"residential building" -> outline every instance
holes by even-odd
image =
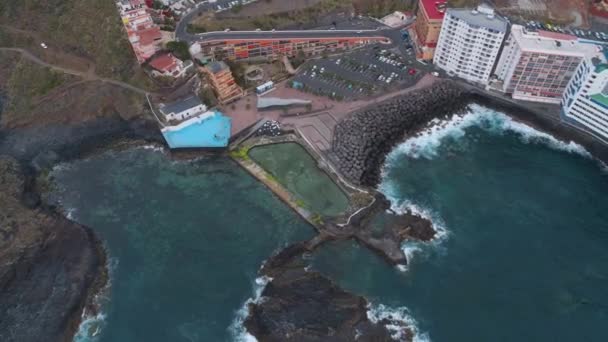
[[[144,0],[118,0],[117,5],[124,26],[137,59],[140,64],[145,62],[156,53],[161,50],[162,35],[159,27],[154,22],[150,13],[151,10],[147,7]]]
[[[201,70],[207,74],[212,87],[220,103],[226,103],[236,99],[242,96],[243,92],[234,79],[231,71],[227,64],[222,61],[216,61],[208,64]]]
[[[487,84],[493,72],[500,49],[508,28],[508,22],[503,18],[495,14],[493,9],[484,4],[473,10],[467,9],[448,9],[443,22],[433,60],[435,65],[453,75],[457,76],[466,80],[484,85]]]
[[[568,123],[586,131],[606,143],[608,143],[608,50],[604,50],[591,57],[585,57],[576,70],[567,87],[562,97],[562,120]]]
[[[432,60],[439,36],[447,5],[447,0],[419,0],[415,26],[411,32],[412,40],[416,48],[416,52],[417,58],[425,60]]]
[[[160,111],[168,122],[173,121],[179,121],[187,119],[201,114],[206,112],[207,108],[196,95],[192,95],[188,97],[166,104],[162,104],[158,107]]]
[[[584,58],[595,54],[597,50],[595,45],[580,42],[575,36],[545,31],[533,31],[519,25],[513,25],[509,36],[504,47],[496,69],[497,81],[492,86],[516,99],[539,102],[559,104],[568,83]]]
[[[184,62],[179,59],[175,57],[170,53],[162,53],[152,59],[149,63],[150,67],[154,68],[153,74],[156,76],[164,76],[177,78],[183,76],[188,69],[192,67],[193,63],[189,61]]]
[[[244,60],[251,59],[276,60],[283,56],[294,57],[301,53],[308,57],[320,54],[324,52],[328,53],[356,48],[367,44],[388,42],[387,38],[383,36],[364,36],[362,33],[362,37],[326,38],[309,37],[305,38],[284,38],[280,39],[274,38],[246,39],[224,39],[218,40],[212,39],[208,39],[192,45],[190,49],[190,53],[198,58],[220,60],[224,58],[231,60]]]

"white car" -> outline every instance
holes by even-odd
[[[439,73],[435,71],[430,74],[435,77],[439,77]]]
[[[41,44],[40,42],[40,46],[45,49],[49,48],[48,47],[43,41]]]

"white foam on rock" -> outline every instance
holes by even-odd
[[[516,134],[522,143],[543,144],[553,149],[580,155],[587,158],[592,158],[591,154],[582,146],[571,141],[567,142],[558,139],[549,134],[540,131],[523,123],[514,120],[506,114],[473,103],[464,115],[454,115],[446,120],[433,119],[427,127],[417,134],[400,144],[390,152],[382,169],[382,182],[378,188],[392,203],[391,210],[402,214],[409,211],[414,214],[430,220],[437,234],[430,243],[436,247],[442,244],[449,236],[449,232],[439,214],[401,197],[397,192],[397,187],[388,176],[387,172],[391,165],[405,156],[415,159],[425,158],[430,160],[438,156],[439,146],[447,139],[460,139],[466,135],[466,129],[475,126],[494,134],[501,135],[507,132]],[[426,249],[429,244],[412,241],[407,241],[401,246],[409,262],[417,254]],[[407,271],[408,267],[399,267],[403,271]]]
[[[233,321],[228,329],[235,342],[257,342],[257,339],[252,335],[248,333],[243,323],[249,315],[249,305],[259,303],[262,299],[261,294],[265,287],[272,279],[272,278],[266,276],[262,276],[255,279],[253,287],[254,296],[246,300],[239,310],[237,310]]]
[[[551,148],[581,155],[585,157],[591,157],[591,154],[580,145],[571,141],[567,142],[558,139],[549,134],[540,131],[521,122],[516,121],[505,114],[473,103],[464,115],[455,115],[446,121],[435,120],[431,121],[428,127],[416,135],[397,146],[387,157],[388,164],[404,155],[416,159],[421,158],[432,159],[437,156],[438,149],[446,138],[458,139],[466,135],[465,129],[473,126],[477,126],[487,131],[497,134],[503,134],[507,132],[515,133],[523,143],[537,143],[544,144]]]
[[[107,259],[106,266],[108,270],[108,281],[104,288],[100,290],[100,292],[96,294],[93,300],[94,304],[99,308],[99,312],[96,314],[89,314],[84,309],[81,318],[81,322],[75,335],[74,334],[73,342],[94,342],[99,341],[103,329],[106,323],[106,313],[103,311],[104,307],[109,301],[108,293],[112,283],[113,275],[118,267],[119,259],[111,257]]]
[[[408,337],[404,335],[404,328],[407,328],[411,330],[414,336],[413,337],[413,342],[431,342],[429,334],[420,332],[416,320],[411,315],[409,311],[406,307],[400,307],[394,308],[381,304],[375,305],[370,303],[368,306],[367,315],[368,319],[373,323],[377,323],[383,320],[387,320],[389,323],[385,325],[391,334],[392,338],[397,341],[404,341]]]

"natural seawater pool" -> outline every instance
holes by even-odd
[[[274,177],[298,199],[306,203],[311,211],[328,216],[334,216],[344,213],[348,207],[348,199],[344,193],[325,172],[319,169],[315,160],[303,147],[296,143],[288,142],[253,147],[249,152],[249,157]]]
[[[287,244],[312,237],[314,230],[261,184],[227,157],[203,157],[193,161],[173,161],[162,151],[139,148],[125,151],[106,153],[59,166],[52,174],[55,190],[52,196],[76,221],[92,227],[107,246],[111,270],[109,301],[103,308],[101,333],[93,339],[82,331],[75,341],[106,341],[110,342],[143,341],[149,342],[184,341],[233,341],[245,338],[239,322],[245,313],[242,309],[246,300],[254,296],[257,272],[263,261]]]
[[[378,310],[417,320],[419,339],[437,342],[500,341],[608,341],[608,173],[578,146],[564,143],[512,120],[504,115],[478,106],[472,106],[468,116],[431,130],[398,146],[387,158],[380,190],[388,196],[396,210],[411,208],[431,218],[440,230],[440,239],[429,244],[409,243],[402,247],[413,260],[405,272],[392,267],[365,248],[351,242],[334,243],[324,246],[314,254],[312,264],[347,289],[368,297],[372,303],[388,305]]]

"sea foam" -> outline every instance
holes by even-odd
[[[397,146],[387,157],[387,165],[403,155],[416,159],[421,158],[432,159],[437,156],[438,149],[446,138],[458,139],[466,135],[466,129],[473,126],[477,126],[491,133],[500,134],[507,132],[515,133],[523,143],[535,143],[544,144],[551,148],[581,155],[585,157],[591,157],[591,154],[580,145],[571,141],[567,142],[558,139],[549,134],[540,131],[523,123],[514,120],[506,114],[473,103],[464,115],[454,115],[448,120],[432,120],[428,126],[416,135]]]
[[[99,341],[103,329],[106,323],[106,314],[102,311],[109,301],[108,293],[111,286],[111,281],[115,272],[119,262],[117,258],[112,258],[112,257],[107,260],[106,266],[108,270],[108,280],[104,288],[100,290],[101,291],[94,296],[93,303],[99,310],[97,314],[88,313],[85,308],[81,316],[81,322],[73,339],[73,342],[94,342]]]
[[[259,303],[262,297],[261,294],[265,287],[272,279],[272,278],[266,276],[262,276],[255,279],[253,286],[254,296],[246,300],[239,310],[237,310],[235,318],[229,327],[229,331],[235,342],[257,342],[257,339],[252,335],[248,333],[243,323],[249,314],[249,305]]]
[[[493,134],[501,135],[507,132],[516,134],[522,143],[544,144],[550,148],[580,155],[587,158],[592,158],[591,154],[582,146],[571,141],[567,142],[558,139],[549,134],[542,132],[523,123],[514,120],[506,114],[475,104],[469,106],[467,113],[460,115],[454,115],[446,120],[433,119],[427,127],[414,136],[400,144],[390,152],[382,169],[382,181],[378,190],[384,194],[392,203],[391,209],[398,213],[410,212],[431,221],[437,233],[430,245],[439,246],[447,239],[449,232],[439,214],[418,204],[402,198],[398,192],[398,188],[388,175],[391,165],[405,156],[415,159],[432,159],[438,156],[439,148],[445,140],[450,139],[458,140],[467,134],[466,129],[475,126]],[[415,241],[405,241],[402,248],[408,260],[412,259],[415,255],[427,249],[428,244]],[[401,267],[400,270],[407,271],[408,267]]]
[[[367,315],[368,319],[373,323],[377,323],[383,320],[387,320],[389,323],[385,325],[391,334],[392,338],[397,341],[401,341],[405,340],[407,336],[404,335],[404,327],[409,328],[413,333],[413,342],[430,342],[429,334],[420,332],[416,320],[411,315],[409,311],[406,307],[400,307],[394,308],[381,304],[375,305],[370,303],[368,306]]]

